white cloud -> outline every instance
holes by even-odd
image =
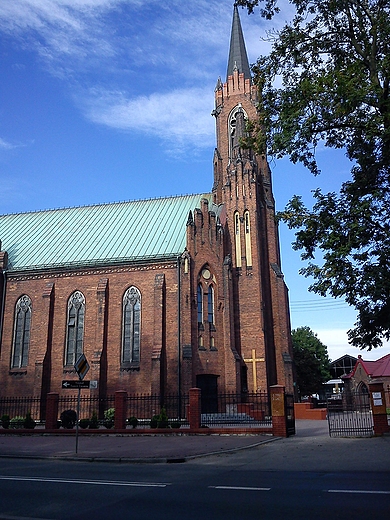
[[[316,333],[321,342],[328,347],[328,355],[332,360],[336,360],[346,354],[356,357],[361,354],[364,360],[376,360],[390,353],[390,342],[385,342],[383,347],[371,350],[371,351],[357,349],[348,343],[347,330],[343,329],[316,329]]]
[[[142,132],[157,136],[164,141],[174,142],[178,148],[197,147],[197,148],[210,147],[214,141],[214,121],[210,114],[213,107],[212,89],[208,87],[203,89],[174,90],[166,93],[154,93],[147,96],[141,96],[134,98],[129,98],[121,92],[92,91],[88,102],[89,106],[87,114],[88,118],[97,123],[127,131]]]
[[[6,150],[10,150],[11,149],[16,148],[16,145],[14,145],[6,141],[0,137],[0,149]]]

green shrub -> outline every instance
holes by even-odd
[[[176,421],[172,421],[170,424],[171,428],[180,428],[181,426],[181,421],[177,420]]]
[[[60,417],[61,423],[63,428],[67,429],[71,429],[75,426],[77,418],[77,414],[75,410],[66,410],[61,413]]]
[[[12,429],[16,429],[23,428],[24,426],[24,422],[25,418],[22,416],[16,416],[10,420],[10,426]]]
[[[96,411],[94,411],[91,418],[89,426],[90,429],[98,429],[99,427],[98,417]]]
[[[133,416],[128,419],[128,424],[134,428],[136,428],[138,424],[139,421],[138,420],[136,417]]]
[[[1,417],[1,422],[2,426],[4,429],[8,429],[10,424],[10,416],[6,414],[3,414]]]
[[[31,414],[32,413],[28,412],[24,420],[24,424],[23,425],[25,429],[34,429],[36,425],[36,422],[33,418],[32,420]]]
[[[158,417],[158,423],[157,427],[160,428],[168,428],[169,426],[168,417],[165,409],[164,406],[161,410],[160,414]]]
[[[152,417],[150,421],[150,428],[157,428],[158,425],[159,415],[156,415],[152,416]]]
[[[90,420],[86,418],[79,420],[79,424],[80,428],[85,429],[89,427],[90,425]]]
[[[109,429],[113,427],[114,426],[115,412],[115,408],[110,408],[104,412],[104,426]]]

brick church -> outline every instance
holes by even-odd
[[[252,81],[238,10],[234,9],[226,82],[218,80],[215,91],[216,147],[213,160],[214,177],[211,191],[207,193],[0,216],[0,396],[44,396],[49,392],[61,392],[61,380],[78,379],[73,365],[83,352],[91,366],[87,379],[97,381],[97,388],[86,391],[103,397],[121,389],[130,393],[185,393],[196,385],[205,393],[266,391],[270,385],[281,384],[291,393],[293,385],[288,295],[281,269],[278,234],[270,171],[266,158],[240,146],[247,120],[256,118],[257,91]]]

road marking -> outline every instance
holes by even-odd
[[[268,491],[272,488],[252,487],[232,486],[209,486],[207,487],[215,489],[234,490],[240,490],[259,491]]]
[[[99,485],[116,486],[139,487],[158,487],[163,488],[172,484],[168,483],[139,482],[115,481],[86,480],[76,479],[47,478],[39,477],[31,477],[9,476],[0,476],[0,480],[24,481],[39,482],[63,483],[76,484],[86,484]]]
[[[360,494],[390,494],[390,491],[384,491],[366,490],[327,490],[327,492],[332,493],[341,493]]]

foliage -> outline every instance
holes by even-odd
[[[172,429],[173,428],[180,428],[181,426],[181,421],[179,420],[175,420],[177,421],[171,421],[170,425]]]
[[[85,429],[89,427],[91,422],[90,421],[88,418],[84,418],[79,420],[79,424],[80,428]]]
[[[153,415],[150,421],[150,428],[157,428],[158,425],[159,415]]]
[[[138,424],[138,422],[139,422],[137,418],[133,416],[132,416],[128,419],[128,423],[131,427],[132,425],[132,428],[136,428]]]
[[[315,279],[309,290],[324,296],[342,297],[359,312],[355,329],[349,330],[349,340],[356,346],[371,349],[390,339],[390,52],[390,3],[384,0],[290,0],[296,9],[295,17],[280,32],[271,34],[273,49],[268,57],[260,57],[254,68],[256,82],[260,91],[259,124],[251,123],[247,145],[255,147],[259,153],[267,152],[277,158],[288,155],[293,162],[302,162],[314,175],[319,173],[315,155],[318,145],[346,150],[346,155],[351,161],[351,179],[343,183],[339,193],[322,193],[319,188],[314,194],[314,208],[310,211],[304,206],[300,197],[295,196],[280,216],[291,228],[299,229],[294,248],[303,251],[302,258],[310,263],[300,272]],[[255,6],[262,6],[262,16],[270,19],[277,11],[276,0],[239,0],[238,4],[252,11]],[[317,248],[323,252],[324,261],[322,265],[313,262]],[[276,77],[281,88],[274,86]]]
[[[13,429],[19,429],[24,427],[24,422],[25,418],[22,416],[14,416],[10,421],[10,427]]]
[[[163,407],[160,412],[160,414],[158,417],[158,422],[157,427],[160,428],[167,428],[169,427],[168,416],[166,412],[166,409]]]
[[[98,429],[99,427],[98,417],[96,411],[94,411],[90,420],[90,426],[89,424],[90,429]]]
[[[77,419],[77,414],[75,410],[70,409],[62,412],[60,416],[60,419],[62,427],[66,429],[71,429],[75,426]]]
[[[33,419],[32,419],[30,411],[29,413],[28,411],[24,420],[24,425],[23,423],[24,428],[29,429],[34,429],[36,425],[36,421]]]
[[[3,414],[1,417],[1,422],[2,426],[4,429],[8,429],[10,424],[10,416],[7,414]]]
[[[165,408],[163,407],[162,406],[160,413],[161,414],[155,415],[151,418],[150,425],[151,428],[168,428],[169,426],[169,422],[167,413]]]
[[[109,429],[113,427],[114,426],[115,412],[115,408],[108,408],[104,413],[104,426]]]
[[[321,342],[313,331],[308,327],[300,327],[292,331],[292,341],[297,383],[299,398],[321,392],[322,384],[331,378],[330,369],[330,362],[327,351],[327,347]]]

